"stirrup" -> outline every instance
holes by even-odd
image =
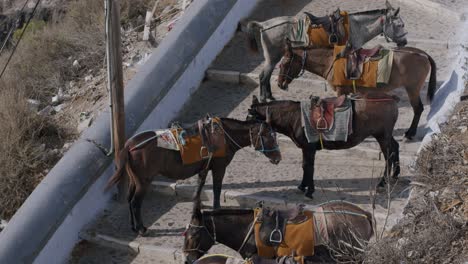
[[[278,244],[282,242],[283,240],[282,232],[277,228],[276,228],[271,232],[270,237],[270,242],[274,243],[278,243]],[[279,235],[279,239],[278,240],[274,239],[274,235],[277,234]]]
[[[319,130],[327,130],[328,128],[328,124],[325,118],[324,117],[320,117],[317,121],[316,126],[318,131]],[[322,120],[323,120],[324,126],[320,126]]]
[[[338,37],[336,33],[333,33],[329,35],[329,44],[337,44],[338,42]]]
[[[206,159],[210,158],[210,153],[207,147],[203,146],[201,146],[200,151],[200,156],[202,159]],[[205,149],[207,154],[204,157],[203,152]]]

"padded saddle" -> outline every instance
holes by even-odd
[[[257,255],[254,255],[250,260],[251,263],[254,264],[298,264],[300,263],[296,261],[293,256],[288,256],[280,257],[275,259],[271,259],[263,258]]]
[[[320,26],[328,33],[329,37],[329,42],[330,44],[334,44],[338,43],[341,39],[345,37],[346,36],[341,36],[340,31],[338,27],[339,23],[343,23],[343,18],[340,13],[340,9],[337,9],[336,11],[329,15],[321,17],[314,16],[314,15],[308,12],[304,12],[308,17],[311,22],[311,25]]]
[[[296,224],[304,222],[308,219],[306,215],[304,215],[304,205],[299,205],[293,208],[284,210],[279,210],[267,208],[262,208],[257,221],[261,223],[260,228],[260,238],[263,244],[269,246],[273,247],[277,247],[283,242],[286,226],[286,224]]]
[[[345,55],[347,59],[346,68],[346,75],[348,79],[355,80],[360,78],[363,72],[363,66],[365,62],[366,62],[368,58],[373,58],[380,54],[380,50],[383,47],[379,45],[371,49],[364,49],[362,48],[352,52],[347,52],[348,54]],[[348,48],[342,51],[346,52]]]
[[[342,95],[338,97],[333,97],[320,99],[319,97],[312,97],[311,100],[312,104],[311,105],[310,123],[311,123],[313,129],[314,129],[319,133],[327,132],[333,127],[334,121],[335,108],[339,107],[343,105],[346,99],[346,95]]]

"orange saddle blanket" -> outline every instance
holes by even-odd
[[[319,25],[310,25],[307,32],[308,33],[309,41],[309,45],[313,47],[334,47],[332,46],[334,45],[329,42],[329,35],[323,27]],[[340,13],[343,18],[343,24],[345,32],[345,37],[338,42],[338,45],[345,45],[347,41],[349,38],[349,26],[348,13],[344,11],[340,12]]]
[[[304,257],[310,256],[314,256],[315,234],[313,212],[309,211],[303,211],[304,216],[304,220],[297,223],[292,223],[288,221],[285,226],[281,244],[276,248],[271,246],[265,245],[261,237],[260,230],[262,222],[261,221],[257,221],[254,226],[255,238],[258,254],[259,256],[269,258],[288,256],[295,254],[295,260],[300,263],[304,263]],[[254,217],[258,217],[261,212],[262,208],[256,208],[254,211]]]
[[[213,116],[207,125],[207,128],[203,127],[200,128],[197,133],[190,135],[182,128],[172,128],[171,131],[176,141],[184,165],[192,164],[210,158],[209,148],[213,149],[212,158],[221,157],[226,157],[226,143],[224,137],[224,131],[222,128],[222,124],[219,118]],[[201,136],[202,131],[210,137],[216,138],[210,146],[205,146]]]
[[[379,60],[368,60],[363,64],[363,68],[361,77],[355,80],[355,86],[373,88],[377,86],[377,77]],[[353,86],[353,80],[347,79],[346,74],[346,67],[347,63],[346,58],[339,58],[334,62],[333,69],[333,77],[332,84],[335,86]],[[340,53],[346,46],[335,46],[334,49],[333,58],[336,58],[336,55]]]

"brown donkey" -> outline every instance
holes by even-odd
[[[397,178],[400,173],[399,158],[399,145],[392,135],[394,127],[398,117],[397,99],[385,94],[375,95],[370,95],[366,98],[358,98],[352,102],[353,113],[352,120],[352,133],[346,142],[342,141],[323,141],[323,147],[330,150],[341,149],[349,149],[363,142],[367,137],[371,136],[375,138],[379,144],[386,161],[386,166],[384,175],[378,185],[383,186],[390,171],[393,178]],[[315,155],[317,151],[322,149],[320,142],[312,143],[308,143],[301,121],[302,116],[300,102],[290,101],[274,101],[267,103],[259,103],[258,99],[254,96],[252,104],[247,119],[256,119],[265,120],[268,111],[270,118],[272,127],[278,132],[287,136],[302,150],[303,156],[303,176],[301,184],[297,187],[302,191],[306,191],[305,196],[311,198],[315,190],[314,181],[314,167]]]
[[[376,88],[356,87],[356,92],[361,93],[368,93],[373,91],[386,92],[402,87],[406,89],[408,95],[414,112],[414,116],[410,128],[405,132],[405,137],[410,139],[416,135],[417,129],[421,114],[424,109],[420,96],[421,89],[423,88],[426,78],[430,70],[430,77],[427,96],[429,101],[433,99],[436,89],[436,65],[432,57],[423,51],[416,48],[409,47],[394,49],[393,66],[388,84],[380,85]],[[311,72],[325,78],[338,95],[350,93],[354,91],[352,86],[342,87],[333,87],[332,82],[333,74],[331,74],[332,69],[335,59],[333,56],[333,49],[328,48],[306,49],[293,49],[289,43],[286,43],[284,53],[280,67],[280,73],[278,79],[278,85],[281,89],[286,90],[293,79],[298,77],[305,70]]]
[[[278,164],[282,157],[276,139],[276,134],[268,122],[248,121],[242,121],[226,118],[220,118],[226,144],[226,157],[214,157],[210,160],[207,159],[184,166],[179,151],[158,147],[154,132],[150,131],[141,133],[129,139],[119,154],[119,160],[115,174],[111,177],[108,183],[108,188],[121,180],[124,175],[128,178],[129,186],[127,199],[129,204],[131,225],[134,231],[143,234],[147,231],[142,222],[141,211],[141,204],[147,190],[151,183],[153,177],[159,174],[178,180],[188,178],[198,173],[199,177],[199,184],[194,198],[198,200],[208,172],[212,170],[213,178],[214,208],[219,208],[222,183],[226,168],[232,160],[236,152],[240,149],[251,145],[258,151],[262,152],[274,164]],[[198,123],[185,130],[197,131]]]
[[[210,248],[216,243],[220,243],[234,250],[238,251],[243,258],[251,258],[258,255],[256,236],[253,231],[252,225],[259,219],[254,216],[254,209],[222,209],[201,211],[199,203],[196,202],[194,208],[191,221],[184,233],[185,238],[183,251],[185,255],[185,264],[191,264],[198,259],[207,253]],[[374,234],[373,219],[372,214],[351,203],[344,201],[331,201],[315,206],[309,210],[314,214],[315,221],[314,230],[312,230],[316,235],[314,247],[324,247],[334,249],[342,248],[343,242],[353,247],[361,248]],[[199,263],[224,263],[222,262],[210,262],[204,261]],[[271,264],[271,262],[261,261],[260,263]],[[220,261],[221,259],[216,258],[212,260]]]

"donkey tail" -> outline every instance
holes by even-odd
[[[251,21],[247,23],[246,27],[246,31],[248,39],[249,45],[250,50],[254,52],[259,52],[259,49],[258,44],[256,38],[256,34],[260,31],[258,30],[263,28],[262,24],[256,21]]]
[[[428,88],[427,97],[430,103],[433,100],[435,92],[436,92],[437,88],[437,82],[436,73],[437,69],[436,64],[432,57],[426,53],[427,56],[431,66],[431,70]]]
[[[129,148],[130,147],[126,146],[119,152],[119,157],[117,165],[117,169],[113,176],[109,179],[105,188],[106,191],[119,182],[120,182],[124,174],[125,169],[128,164],[129,160],[128,161]]]

